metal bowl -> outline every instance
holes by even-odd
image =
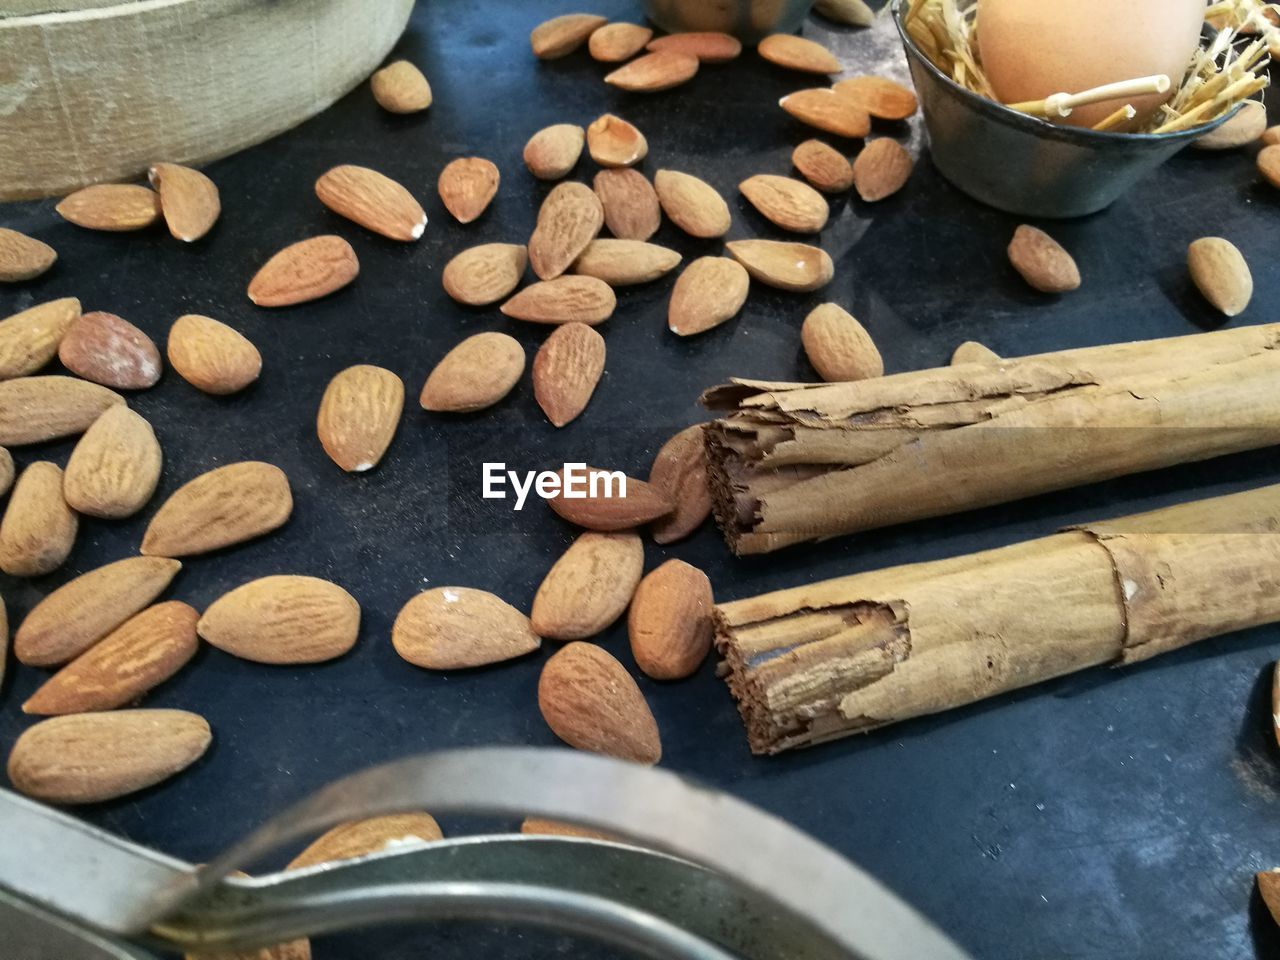
[[[769,34],[796,30],[811,8],[813,0],[646,0],[646,14],[651,21],[667,32],[716,31],[733,34],[745,43],[753,44]]]

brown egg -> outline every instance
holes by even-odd
[[[1202,0],[978,0],[977,31],[982,64],[998,99],[1005,104],[1039,100],[1059,92],[1076,93],[1105,84],[1160,74],[1168,74],[1173,88],[1168,95],[1155,94],[1132,99],[1140,121],[1151,116],[1178,87],[1198,45],[1206,4]],[[1124,104],[1120,100],[1076,108],[1064,123],[1092,127]]]

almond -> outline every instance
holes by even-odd
[[[731,225],[730,211],[722,196],[706,182],[689,174],[665,169],[655,173],[654,184],[663,211],[681,229],[692,236],[703,239],[723,237]]]
[[[55,464],[47,462],[33,462],[18,476],[0,525],[0,571],[15,577],[33,577],[48,574],[62,565],[73,547],[78,527],[78,517],[67,505],[62,496],[63,471]]]
[[[847,138],[864,138],[870,131],[870,114],[857,102],[850,98],[841,96],[826,87],[798,91],[784,97],[778,102],[783,110],[801,122],[827,132]]]
[[[797,170],[817,189],[827,193],[840,193],[849,189],[853,183],[853,172],[851,164],[840,152],[819,140],[811,139],[799,144],[792,153],[792,161]]]
[[[1280,140],[1275,144],[1267,146],[1259,152],[1256,162],[1258,170],[1271,186],[1280,189]]]
[[[637,665],[649,677],[661,680],[683,679],[695,673],[710,651],[713,632],[712,614],[714,603],[710,581],[702,571],[678,559],[671,559],[646,575],[637,588],[628,613],[628,627],[631,649]]]
[[[178,374],[199,390],[214,395],[227,395],[240,391],[258,379],[262,366],[261,354],[247,338],[226,324],[206,316],[190,314],[179,317],[170,329],[167,345],[167,356],[170,364]]]
[[[965,341],[956,348],[950,361],[952,366],[974,363],[992,363],[1001,361],[1000,356],[984,345],[975,341]]]
[[[576,13],[559,16],[539,24],[530,34],[531,47],[536,57],[546,60],[559,58],[570,54],[588,40],[591,34],[608,22],[606,17],[582,13]]]
[[[478,157],[467,157],[454,159],[442,170],[438,180],[438,191],[444,205],[457,221],[464,224],[472,222],[485,211],[496,194],[500,183],[499,169],[489,160]]]
[[[626,61],[643,49],[653,35],[653,30],[637,24],[620,22],[608,24],[597,29],[589,37],[588,48],[590,54],[596,61],[612,63]]]
[[[373,74],[370,81],[372,93],[376,101],[383,109],[395,114],[409,114],[422,111],[430,107],[433,101],[433,95],[429,83],[419,68],[406,60],[398,60],[380,69]]]
[[[603,322],[611,316],[616,306],[616,297],[611,287],[603,281],[590,276],[572,275],[532,284],[520,291],[500,307],[503,313],[511,318],[533,322],[551,324],[578,322],[593,325]]]
[[[550,280],[563,274],[597,234],[603,223],[603,209],[599,200],[591,189],[580,183],[568,182],[557,185],[548,195],[539,210],[536,226],[528,245],[529,258],[534,271],[541,280]]]
[[[14,479],[15,471],[12,455],[4,448],[0,446],[0,497],[9,491]],[[0,633],[4,633],[1,629]]]
[[[870,27],[874,22],[875,12],[862,0],[815,0],[814,10],[822,16],[841,24],[858,27]]]
[[[1266,146],[1280,145],[1280,125],[1275,125],[1266,129],[1260,138],[1260,143]]]
[[[613,531],[639,526],[670,513],[675,506],[666,496],[643,481],[599,468],[588,468],[570,479],[566,490],[566,470],[561,468],[559,491],[547,501],[554,512],[567,521],[590,530]]]
[[[742,48],[741,42],[728,33],[709,31],[672,34],[653,39],[646,47],[652,51],[671,51],[689,54],[696,57],[700,62],[715,64],[727,62],[734,59],[740,55]]]
[[[197,611],[183,602],[169,601],[149,607],[126,621],[93,647],[69,663],[45,682],[22,706],[27,714],[54,715],[112,710],[135,701],[176,674],[197,652]]]
[[[532,627],[540,635],[555,640],[581,640],[600,633],[616,622],[625,610],[642,575],[644,559],[643,542],[633,530],[613,533],[590,532],[582,533],[552,567],[543,580],[534,598],[531,615]]]
[[[426,381],[419,397],[423,409],[439,412],[472,412],[495,404],[508,394],[522,375],[526,363],[524,348],[513,338],[503,333],[485,332],[466,338],[441,359]]]
[[[34,374],[52,360],[66,331],[81,316],[81,304],[77,298],[62,298],[39,304],[15,314],[0,322],[0,381]]]
[[[644,175],[632,169],[604,169],[596,174],[593,183],[594,191],[602,203],[605,227],[618,239],[647,240],[658,230],[661,220],[661,211],[656,191]]]
[[[64,804],[96,803],[121,797],[166,780],[201,758],[213,738],[208,724],[201,716],[184,711],[155,709],[76,714],[44,720],[24,732],[15,743],[8,760],[8,777],[20,793],[46,802]]]
[[[80,513],[97,517],[114,519],[132,516],[148,502],[156,489],[162,466],[162,451],[151,426],[142,416],[125,406],[118,405],[109,408],[94,422],[77,443],[69,459],[63,481],[63,494],[67,504]]]
[[[897,142],[888,138],[879,138],[868,143],[855,159],[852,166],[855,187],[860,197],[866,202],[874,202],[887,198],[900,190],[910,177],[914,165],[910,154]]]
[[[606,238],[593,240],[575,262],[573,268],[576,274],[596,277],[614,287],[649,282],[667,274],[679,264],[681,257],[679,253],[669,248],[642,241]]]
[[[508,296],[519,284],[527,264],[527,250],[523,245],[499,243],[491,243],[470,248],[454,256],[444,268],[442,281],[445,290],[455,301],[474,306],[489,305]]]
[[[656,721],[636,683],[616,659],[600,647],[590,643],[572,642],[547,660],[539,679],[538,698],[540,711],[551,730],[562,740],[575,748],[643,764],[655,764],[661,759],[661,743]]]
[[[648,143],[642,132],[631,123],[613,114],[605,114],[593,121],[586,130],[586,138],[591,158],[602,166],[609,168],[630,167],[644,159],[648,152]]]
[[[52,267],[57,258],[56,251],[47,244],[17,231],[6,228],[0,228],[0,282],[18,282],[32,279],[44,273]]]
[[[918,108],[917,98],[911,90],[887,78],[867,75],[839,80],[833,87],[836,94],[847,98],[858,104],[873,117],[893,121],[904,120],[915,114]]]
[[[557,180],[567,175],[577,163],[581,155],[585,141],[585,132],[582,127],[572,124],[557,124],[542,129],[533,135],[527,142],[523,152],[523,160],[534,177],[545,180]]]
[[[117,315],[100,311],[85,313],[68,328],[59,345],[59,359],[67,369],[83,378],[110,388],[136,390],[149,388],[159,380],[163,368],[157,345],[140,329]]]
[[[264,462],[245,461],[213,469],[189,481],[173,493],[152,518],[144,535],[140,552],[146,556],[179,557],[204,553],[259,537],[282,526],[291,515],[293,503],[288,478],[278,467]]]
[[[32,609],[14,634],[14,652],[20,662],[33,667],[59,666],[75,658],[104,638],[127,620],[152,603],[169,584],[181,568],[180,561],[155,557],[132,557],[97,568],[69,581],[49,594]]]
[[[138,185],[114,184],[100,184],[81,189],[65,197],[55,208],[58,214],[68,221],[84,228],[114,232],[139,230],[154,224],[161,216],[160,197],[154,190]]]
[[[173,238],[186,242],[193,242],[205,236],[218,220],[221,210],[219,188],[204,174],[187,166],[171,163],[157,163],[149,169],[149,179],[159,196],[162,214]]]
[[[1223,238],[1209,237],[1194,241],[1188,249],[1188,264],[1192,279],[1206,300],[1226,316],[1233,317],[1244,311],[1252,298],[1253,282],[1248,264],[1238,248]]]
[[[820,74],[833,74],[841,71],[840,63],[831,51],[821,44],[792,34],[773,34],[761,40],[757,48],[760,55],[765,59],[779,66],[799,71]]]
[[[1261,898],[1275,922],[1280,925],[1280,869],[1266,872],[1259,872],[1256,877]]]
[[[557,427],[562,427],[574,419],[585,409],[604,371],[606,349],[603,337],[589,326],[579,323],[569,323],[556,328],[536,354],[532,370],[533,387],[536,401],[551,422]]]
[[[320,235],[289,245],[271,257],[255,275],[248,286],[248,296],[255,304],[265,307],[280,307],[311,301],[332,293],[351,283],[359,273],[359,263],[354,251],[343,238],[333,235]]]
[[[1216,129],[1202,136],[1192,143],[1197,148],[1207,150],[1224,150],[1237,148],[1258,140],[1267,130],[1267,112],[1264,104],[1258,101],[1245,100],[1234,115]]]
[[[1010,262],[1031,287],[1039,291],[1047,293],[1061,293],[1077,289],[1081,283],[1080,273],[1072,256],[1049,235],[1038,229],[1024,224],[1017,228],[1008,248]]]
[[[813,188],[795,179],[773,175],[756,175],[741,182],[740,190],[750,203],[766,218],[783,229],[803,233],[817,233],[826,225],[830,212],[826,200]]]
[[[818,289],[830,282],[834,274],[834,266],[829,256],[822,249],[804,244],[764,240],[743,240],[726,243],[728,253],[746,268],[751,277],[764,284],[788,291],[806,292]]]
[[[540,649],[541,639],[532,628],[528,617],[493,594],[485,591],[460,587],[444,587],[425,591],[412,598],[399,612],[392,629],[392,643],[398,654],[412,665],[434,670],[465,669],[506,661]]]
[[[307,847],[287,865],[286,870],[298,870],[321,864],[361,857],[386,850],[416,845],[443,839],[443,834],[435,819],[424,812],[394,814],[339,824],[322,835]]]
[[[883,360],[874,342],[863,326],[850,314],[835,303],[826,303],[817,307],[808,314],[802,326],[801,337],[806,356],[822,378],[828,382],[852,381],[880,377],[884,372]]]
[[[425,231],[427,216],[421,205],[403,185],[379,172],[363,166],[339,165],[327,171],[315,182],[315,192],[321,203],[335,213],[389,239],[407,242],[419,239]]]
[[[649,484],[675,504],[672,512],[651,524],[650,533],[657,544],[668,544],[684,538],[698,528],[711,513],[712,501],[707,478],[707,463],[703,426],[696,424],[681,431],[668,440],[657,453],[649,477]]]
[[[324,450],[339,467],[348,472],[364,472],[376,466],[389,446],[398,428],[404,400],[404,385],[400,378],[389,370],[371,365],[355,365],[340,372],[330,381],[322,397],[317,418],[317,433]]]
[[[528,817],[522,821],[520,831],[523,834],[574,837],[618,842],[619,838],[615,835],[559,821],[542,818]]]
[[[213,646],[242,659],[269,664],[298,664],[323,662],[345,654],[354,646],[358,635],[361,611],[358,603],[347,591],[328,581],[310,576],[274,575],[251,581],[225,594],[207,608],[196,625],[199,635]]]
[[[673,50],[662,50],[646,54],[607,74],[604,79],[606,83],[629,92],[658,92],[670,89],[686,82],[696,75],[700,62],[697,57]]]
[[[748,296],[750,280],[749,274],[741,264],[728,258],[707,256],[696,259],[683,271],[674,286],[668,312],[668,326],[671,331],[681,336],[689,336],[709,330],[729,320],[740,311]]]
[[[83,432],[110,406],[124,403],[123,398],[105,387],[79,379],[63,376],[39,376],[0,381],[0,444],[14,446],[41,442]]]

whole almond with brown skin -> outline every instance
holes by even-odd
[[[816,190],[799,180],[775,175],[756,175],[741,182],[740,189],[749,202],[766,218],[783,229],[803,233],[817,233],[825,226],[829,216],[829,207],[826,201]]]
[[[80,513],[97,517],[115,519],[132,516],[150,500],[156,488],[162,470],[162,451],[151,425],[140,415],[127,407],[120,405],[108,408],[78,441],[68,461],[63,483],[63,495],[67,504]]]
[[[640,526],[671,512],[674,505],[664,494],[642,481],[598,468],[589,467],[570,476],[564,467],[556,473],[560,478],[559,491],[547,500],[553,511],[569,522],[591,530],[610,532]]]
[[[167,356],[170,364],[178,374],[199,390],[214,395],[227,395],[240,391],[258,379],[262,366],[261,354],[247,338],[226,324],[206,316],[190,314],[179,317],[170,329],[167,345]]]
[[[0,381],[34,374],[52,360],[65,333],[81,314],[81,305],[78,299],[69,297],[45,302],[14,314],[0,322]]]
[[[879,350],[863,326],[850,314],[835,303],[826,303],[819,306],[809,313],[802,326],[801,337],[806,356],[822,378],[829,383],[860,380],[883,376],[884,366]]]
[[[614,287],[650,282],[670,272],[680,263],[681,257],[675,250],[643,241],[606,238],[593,240],[575,262],[573,268],[576,274],[596,277]]]
[[[478,157],[456,158],[444,167],[438,179],[438,191],[444,205],[457,221],[464,224],[473,222],[485,211],[496,194],[500,183],[500,173],[496,165],[486,159]]]
[[[837,82],[833,87],[836,94],[850,99],[857,103],[873,117],[893,121],[904,120],[915,114],[919,104],[915,94],[907,88],[884,77],[865,75],[848,78]]]
[[[275,575],[251,581],[225,594],[207,608],[197,624],[198,634],[213,646],[240,658],[266,664],[298,664],[323,662],[345,654],[354,646],[359,632],[360,606],[348,592],[329,581],[309,576]]]
[[[399,612],[392,629],[392,642],[398,654],[412,665],[434,670],[464,669],[506,661],[540,649],[541,639],[532,628],[528,617],[492,593],[463,587],[444,587],[425,591],[412,598]]]
[[[538,697],[540,711],[551,730],[571,747],[643,764],[655,764],[661,759],[661,742],[656,722],[640,690],[623,666],[602,648],[590,643],[574,642],[567,645],[547,661],[539,678]]]
[[[703,63],[717,64],[731,61],[741,54],[742,47],[741,42],[728,33],[703,31],[671,34],[656,38],[649,42],[647,49],[654,51],[673,51],[685,53],[695,56]]]
[[[897,193],[906,183],[912,172],[914,164],[910,155],[897,141],[887,138],[879,138],[868,143],[855,159],[852,166],[855,187],[860,197],[866,202],[876,202]]]
[[[78,527],[78,517],[67,505],[62,496],[63,471],[55,464],[47,462],[33,462],[19,475],[0,524],[0,571],[15,577],[33,577],[48,574],[62,565],[73,546]]]
[[[50,269],[57,259],[56,251],[47,244],[17,231],[6,228],[0,228],[0,282],[19,282],[35,278]]]
[[[59,345],[59,359],[67,369],[85,379],[115,389],[139,390],[151,387],[159,380],[162,370],[160,354],[156,344],[140,329],[117,315],[99,311],[84,314],[68,328]]]
[[[83,188],[65,197],[55,208],[58,214],[68,221],[84,228],[113,232],[133,231],[149,227],[161,217],[160,195],[147,187],[123,184],[100,184]]]
[[[314,186],[317,197],[329,210],[389,239],[407,242],[418,240],[426,229],[427,216],[421,205],[402,184],[373,169],[355,165],[341,165],[332,168],[318,178]]]
[[[615,238],[646,241],[658,230],[661,220],[661,209],[656,192],[646,177],[638,171],[627,168],[601,170],[594,178],[593,187],[602,204],[605,225]]]
[[[1259,152],[1256,162],[1258,170],[1271,186],[1280,189],[1280,139],[1277,139],[1276,143],[1266,146]]]
[[[101,640],[131,617],[152,603],[169,584],[181,568],[180,561],[156,557],[132,557],[97,568],[69,581],[49,594],[32,609],[14,634],[14,652],[20,662],[33,667],[57,666],[72,660]]]
[[[663,169],[655,173],[654,184],[662,209],[671,220],[685,232],[697,238],[708,239],[720,237],[727,233],[731,225],[730,211],[722,196],[706,182],[689,174]]]
[[[815,0],[814,11],[827,18],[841,24],[863,28],[873,26],[875,13],[863,0]]]
[[[499,243],[491,243],[469,248],[454,256],[445,267],[442,276],[442,283],[446,292],[456,301],[473,306],[489,305],[507,297],[519,284],[527,264],[527,250],[523,245]]]
[[[218,220],[221,210],[219,190],[205,174],[186,166],[172,163],[158,163],[149,169],[149,180],[159,195],[162,214],[173,238],[186,242],[193,242],[205,236]]]
[[[585,141],[585,131],[581,126],[570,124],[557,124],[542,129],[533,135],[526,144],[523,153],[523,160],[534,177],[545,180],[557,180],[565,176],[573,169],[581,155]]]
[[[598,29],[607,23],[607,18],[593,14],[575,13],[555,17],[540,24],[530,33],[530,44],[535,56],[543,60],[555,59],[565,56],[577,49]]]
[[[14,446],[41,442],[83,432],[110,406],[124,403],[124,399],[109,388],[72,377],[49,375],[0,381],[0,444]]]
[[[290,516],[293,504],[288,479],[282,470],[272,464],[256,461],[245,461],[213,469],[189,481],[173,493],[152,518],[144,534],[140,552],[146,556],[177,557],[194,555],[236,544],[264,535],[283,525]]]
[[[1280,925],[1280,870],[1274,870],[1257,873],[1256,878],[1261,898],[1275,922]]]
[[[383,109],[395,114],[411,114],[427,109],[434,102],[431,87],[419,68],[406,60],[398,60],[376,71],[371,78],[371,90],[376,101]]]
[[[606,351],[604,339],[592,327],[579,323],[569,323],[555,329],[536,354],[532,370],[532,380],[536,402],[556,427],[562,427],[577,417],[586,407],[604,371]]]
[[[950,363],[954,366],[971,363],[992,363],[1001,361],[1000,356],[984,345],[975,341],[965,341],[959,345],[953,353]]]
[[[531,618],[533,629],[540,635],[555,640],[581,640],[598,634],[616,622],[625,610],[643,573],[644,553],[642,540],[634,531],[625,530],[616,533],[588,532],[581,534],[552,567],[540,585],[533,601]]]
[[[436,820],[426,813],[400,813],[339,824],[322,835],[307,847],[287,865],[286,870],[299,870],[320,864],[355,858],[386,850],[423,842],[433,842],[444,837]]]
[[[404,401],[404,385],[399,377],[385,368],[363,364],[350,367],[340,372],[329,382],[321,401],[317,418],[317,434],[326,453],[342,469],[349,472],[364,472],[376,466],[389,446],[398,428]]]
[[[700,62],[697,57],[674,50],[660,50],[642,56],[607,74],[604,79],[606,83],[630,92],[660,92],[685,83],[696,75]]]
[[[794,292],[809,292],[820,288],[830,282],[834,274],[834,266],[829,256],[819,248],[804,244],[763,240],[745,240],[726,243],[726,249],[730,255],[745,267],[752,278],[767,285]]]
[[[760,55],[765,59],[779,66],[799,71],[826,75],[840,72],[841,66],[834,54],[820,43],[791,34],[773,34],[761,40],[757,48]]]
[[[849,189],[853,183],[853,172],[851,164],[840,152],[819,140],[812,139],[799,144],[792,153],[792,161],[797,170],[817,189],[827,193],[840,193]]]
[[[7,449],[0,447],[0,497],[7,493],[14,480],[15,470],[12,456]]]
[[[1069,253],[1049,235],[1038,229],[1024,224],[1017,228],[1008,248],[1010,262],[1031,287],[1039,291],[1047,293],[1062,293],[1077,289],[1082,281],[1075,262]]]
[[[359,263],[354,251],[344,238],[333,235],[320,235],[289,245],[271,257],[252,279],[248,287],[248,296],[256,305],[264,307],[282,307],[314,300],[334,292],[351,283],[359,273]]]
[[[661,680],[683,679],[695,673],[710,651],[713,632],[712,614],[714,602],[711,585],[705,573],[681,560],[672,558],[645,576],[637,588],[628,613],[628,626],[631,650],[638,666],[649,677]]]
[[[579,275],[571,275],[533,284],[523,289],[502,305],[501,310],[504,314],[515,319],[544,324],[581,323],[594,325],[609,319],[616,307],[616,295],[608,284],[594,277]]]
[[[135,701],[176,674],[197,652],[197,612],[186,603],[169,601],[149,607],[131,618],[47,680],[22,706],[24,713],[40,715],[58,715],[115,709]]]
[[[442,358],[426,380],[420,396],[420,405],[427,410],[439,412],[471,412],[491,406],[507,395],[518,381],[524,370],[526,360],[524,350],[520,343],[508,335],[494,332],[484,332],[465,339]]]
[[[633,23],[618,22],[608,24],[597,29],[589,36],[588,47],[590,55],[597,61],[611,63],[626,61],[643,49],[653,35],[652,29]]]
[[[1207,301],[1226,316],[1233,317],[1244,311],[1252,298],[1253,282],[1248,264],[1238,248],[1223,238],[1209,237],[1194,241],[1188,249],[1188,264],[1192,279]]]
[[[586,136],[589,151],[593,160],[607,168],[630,167],[644,159],[648,152],[648,143],[642,132],[631,123],[613,114],[604,114],[587,127]]]
[[[543,280],[553,279],[564,273],[599,232],[603,222],[603,209],[599,200],[591,189],[580,183],[568,182],[557,185],[548,195],[539,210],[536,226],[528,245],[529,259],[535,273]]]
[[[729,258],[708,256],[696,259],[683,271],[674,286],[668,312],[668,325],[670,330],[680,336],[689,336],[710,330],[737,315],[746,301],[749,292],[750,276],[741,264]]]
[[[681,431],[668,440],[658,451],[651,469],[648,483],[674,503],[674,508],[671,513],[655,521],[650,527],[650,533],[656,543],[667,544],[683,539],[699,527],[711,513],[712,501],[707,478],[707,462],[703,425],[695,424]]]
[[[798,91],[784,97],[778,102],[782,109],[801,122],[832,134],[848,138],[863,138],[870,132],[870,115],[861,104],[849,97],[842,97],[829,88],[817,88]]]
[[[8,760],[8,774],[13,785],[20,793],[46,802],[62,804],[96,803],[120,797],[164,781],[194,763],[207,750],[212,738],[208,723],[200,716],[185,711],[155,709],[75,714],[42,721],[24,732],[15,743]]]

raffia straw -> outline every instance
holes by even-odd
[[[1156,75],[1100,86],[1076,93],[1058,93],[1039,101],[1033,101],[1008,105],[1011,109],[1041,117],[1068,118],[1077,107],[1114,100],[1168,92],[1172,83],[1167,75]]]
[[[1103,120],[1094,125],[1092,129],[1096,131],[1109,131],[1120,125],[1133,119],[1136,115],[1136,109],[1130,104],[1125,104]]]

